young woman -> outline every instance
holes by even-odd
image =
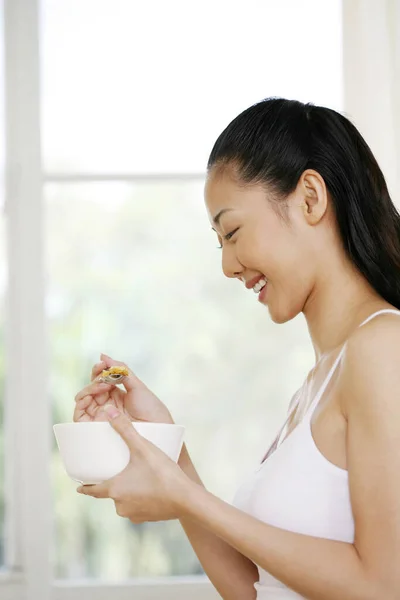
[[[102,369],[119,363],[104,355],[92,371],[92,383],[76,395],[75,421],[108,419],[131,448],[131,463],[120,475],[102,485],[79,488],[80,493],[114,500],[118,514],[133,521],[180,519],[191,543],[213,585],[224,599],[396,600],[400,595],[400,328],[400,217],[391,200],[381,171],[364,139],[348,119],[331,109],[273,97],[250,107],[231,122],[216,142],[209,159],[205,196],[209,218],[221,244],[223,273],[254,289],[275,323],[285,323],[303,312],[315,351],[316,364],[290,403],[287,421],[266,456],[238,491],[232,506],[205,490],[184,447],[178,466],[133,430],[130,420],[173,422],[165,405],[131,372],[123,390],[95,381]]]

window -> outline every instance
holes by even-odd
[[[7,281],[6,268],[7,263],[5,254],[6,248],[6,232],[4,218],[4,135],[0,135],[0,571],[5,562],[5,459],[4,452],[5,448],[4,429],[4,389],[5,385],[4,376],[4,350],[5,344],[4,340],[5,334],[4,329],[5,321],[4,317],[6,308],[5,303],[6,279]],[[4,68],[3,4],[0,0],[0,132],[4,132]]]
[[[254,307],[254,297],[222,278],[217,245],[206,218],[202,195],[204,169],[213,141],[230,119],[253,102],[273,93],[341,106],[340,10],[337,2],[328,3],[264,2],[237,3],[133,2],[86,0],[47,0],[42,3],[43,104],[42,111],[47,226],[46,231],[49,286],[47,313],[50,325],[51,391],[55,421],[71,419],[74,394],[87,383],[90,369],[102,351],[127,362],[169,406],[178,422],[187,424],[187,443],[201,474],[211,489],[229,501],[239,480],[272,439],[290,397],[313,358],[302,320],[278,331],[259,306]],[[54,449],[55,535],[55,574],[59,578],[91,577],[104,580],[196,574],[202,570],[177,523],[134,526],[115,517],[114,507],[75,496],[75,487],[66,477]],[[303,35],[297,23],[306,15],[338,24],[330,29],[315,27],[313,32],[322,39]],[[299,75],[308,61],[324,80]],[[278,62],[275,58],[277,45],[283,49]],[[316,45],[326,52],[315,53]],[[289,46],[299,51],[284,52]]]
[[[214,492],[229,501],[241,479],[269,444],[286,410],[289,398],[313,360],[304,322],[300,319],[283,327],[274,325],[250,293],[222,276],[216,239],[209,226],[203,204],[204,170],[213,142],[229,121],[250,104],[270,95],[280,95],[342,108],[341,20],[340,0],[263,1],[186,3],[182,1],[133,3],[128,0],[41,0],[39,17],[34,2],[7,0],[7,114],[10,124],[8,164],[22,164],[16,191],[9,185],[12,271],[10,298],[14,301],[10,323],[22,323],[25,336],[16,335],[6,353],[26,367],[27,378],[9,387],[6,399],[15,453],[5,448],[14,475],[12,492],[16,507],[9,519],[10,542],[15,546],[11,567],[24,572],[27,596],[50,600],[54,577],[56,600],[115,596],[116,600],[132,597],[129,585],[135,585],[135,598],[158,598],[163,584],[163,598],[215,598],[215,594],[203,583],[201,567],[177,522],[134,526],[116,516],[113,505],[78,496],[62,468],[51,432],[51,422],[71,421],[74,395],[87,382],[91,365],[102,351],[126,361],[167,404],[177,421],[186,424],[188,447],[205,483]],[[319,77],[304,77],[307,63]],[[40,55],[34,43],[39,22]],[[313,36],[303,35],[313,19]],[[9,586],[5,600],[18,597]],[[51,486],[47,487],[50,456]],[[3,371],[0,346],[0,385]],[[0,448],[4,429],[0,422]]]

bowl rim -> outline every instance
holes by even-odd
[[[78,422],[67,422],[57,423],[53,424],[53,428],[61,426],[67,426],[86,425],[90,424],[91,425],[102,425],[107,424],[111,425],[110,421],[82,421]],[[130,421],[133,423],[137,423],[145,426],[149,425],[153,425],[165,427],[171,427],[183,429],[185,430],[187,428],[184,425],[172,423],[145,422],[143,421]]]

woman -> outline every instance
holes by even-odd
[[[104,355],[92,371],[92,383],[76,396],[75,420],[108,419],[131,448],[131,462],[122,474],[101,485],[79,488],[81,494],[114,499],[118,514],[134,521],[180,519],[191,543],[213,585],[224,599],[394,600],[400,597],[400,438],[400,217],[390,199],[382,172],[363,138],[347,118],[328,108],[273,97],[251,107],[238,116],[219,137],[209,158],[205,197],[209,218],[221,244],[223,273],[254,289],[275,323],[284,323],[304,312],[316,356],[315,366],[290,404],[287,422],[266,456],[237,492],[233,507],[206,492],[184,447],[178,466],[134,431],[129,420],[173,422],[165,405],[132,374],[126,379],[125,391],[95,381],[102,369],[119,363]]]

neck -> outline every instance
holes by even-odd
[[[379,295],[356,269],[348,263],[344,269],[342,264],[336,269],[325,269],[326,276],[314,288],[307,301],[303,311],[314,348],[317,362],[324,355],[328,354],[344,343],[361,322],[374,312],[386,308],[394,308]]]

